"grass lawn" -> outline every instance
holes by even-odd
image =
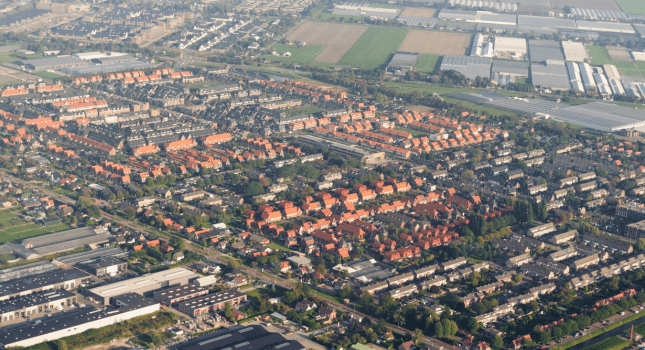
[[[372,69],[379,68],[387,62],[392,54],[396,51],[408,33],[408,29],[392,27],[381,27],[371,26],[365,32],[344,56],[337,65],[346,66],[350,66],[365,69]]]
[[[474,103],[453,98],[449,97],[444,97],[445,102],[455,103],[459,103],[468,108],[472,110],[477,110],[478,114],[489,115],[500,115],[515,116],[519,114],[514,112],[513,112],[482,105],[478,105]]]
[[[613,336],[595,344],[591,346],[585,348],[582,350],[618,350],[623,348],[630,344],[631,342],[627,340],[620,338],[617,336]]]
[[[44,227],[31,223],[26,224],[19,224],[16,226],[0,230],[0,242],[21,241],[26,238],[57,232],[70,229],[68,225],[64,224],[48,227]]]
[[[417,63],[415,67],[415,71],[431,73],[435,70],[438,59],[442,56],[434,54],[422,54]]]
[[[0,82],[0,87],[12,86],[13,85],[21,84],[24,82],[21,80],[10,80],[12,81]]]
[[[395,127],[395,130],[397,130],[409,133],[414,137],[416,138],[420,137],[427,136],[427,134],[414,130],[409,129],[400,127]]]
[[[645,0],[616,0],[616,2],[626,14],[636,14],[645,15]]]
[[[465,93],[469,93],[477,91],[477,90],[465,87],[448,87],[435,85],[425,84],[407,83],[389,82],[385,82],[384,85],[389,88],[395,88],[398,92],[405,93],[413,92],[415,91],[425,95],[435,93],[442,95],[459,92]]]
[[[525,84],[527,78],[523,77],[520,77],[516,78],[516,84]]]
[[[327,62],[312,61],[308,63],[308,65],[314,67],[318,67],[333,68],[335,65],[335,63]]]
[[[291,252],[291,250],[284,247],[280,245],[273,243],[271,243],[267,245],[269,248],[276,250],[282,250],[287,252]]]
[[[625,69],[618,69],[618,70],[621,75],[622,76],[641,77],[642,77],[641,71],[637,70]]]
[[[53,79],[58,79],[63,77],[61,75],[49,72],[34,72],[33,74],[44,78]]]
[[[288,52],[292,55],[288,57],[282,56],[264,55],[261,57],[266,58],[271,60],[305,64],[312,60],[323,50],[325,46],[319,45],[307,45],[300,47],[293,45],[289,45],[277,43],[273,45],[273,50],[281,54]]]
[[[322,111],[322,109],[315,107],[314,107],[308,106],[310,107],[305,107],[290,109],[285,111],[287,115],[288,116],[292,116],[304,114],[311,114],[316,113]]]
[[[622,325],[637,319],[645,315],[645,311],[641,311],[619,322],[613,323],[599,330],[587,335],[577,338],[577,339],[566,344],[561,347],[563,349],[567,349],[576,345],[582,343],[599,335]],[[589,349],[587,348],[582,350]]]

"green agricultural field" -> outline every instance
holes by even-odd
[[[611,62],[606,48],[602,46],[587,46],[587,48],[592,59],[591,65],[595,65],[610,64]]]
[[[624,69],[618,69],[618,70],[621,75],[622,76],[641,77],[642,77],[641,73],[642,72],[638,70]]]
[[[634,14],[645,15],[645,0],[616,0],[616,2],[626,14]]]
[[[582,350],[619,350],[624,348],[630,344],[631,342],[627,340],[620,338],[617,336],[613,336],[597,343],[591,346],[585,348]]]
[[[395,53],[409,31],[404,28],[380,27],[371,26],[367,30],[338,63],[341,66],[350,66],[369,70],[378,68],[385,64],[393,53]]]
[[[612,61],[609,56],[606,48],[602,46],[587,46],[588,51],[589,49],[589,54],[592,58],[590,65],[595,66],[606,64],[611,64],[617,67],[620,73],[627,76],[633,76],[637,77],[644,76],[643,73],[645,73],[645,62],[624,62]]]
[[[287,62],[304,64],[309,62],[315,58],[325,47],[321,45],[307,45],[300,47],[294,45],[278,44],[274,44],[273,49],[278,53],[282,54],[286,52],[290,52],[291,56],[287,57],[283,56],[263,55],[262,57],[272,60],[279,61],[283,61]]]
[[[26,238],[37,236],[69,229],[69,226],[62,224],[56,226],[44,227],[36,224],[30,221],[25,221],[17,217],[10,212],[6,211],[2,211],[0,214],[0,243],[16,241],[21,241]]]
[[[437,62],[441,56],[434,54],[422,54],[415,66],[415,71],[422,72],[430,73],[434,71],[436,67]]]
[[[314,67],[332,68],[336,65],[334,63],[328,62],[312,61],[308,63],[308,65]]]
[[[49,72],[34,72],[33,74],[44,78],[51,79],[57,79],[62,78],[62,76],[58,74]]]

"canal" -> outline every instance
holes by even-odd
[[[639,318],[620,326],[599,335],[567,349],[568,350],[580,350],[597,343],[610,337],[620,334],[626,330],[630,329],[632,325],[636,326],[642,323],[645,323],[645,315]]]

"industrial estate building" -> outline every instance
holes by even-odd
[[[182,312],[191,316],[197,316],[201,314],[205,314],[211,311],[224,309],[226,303],[230,303],[232,305],[236,305],[247,300],[247,295],[234,290],[227,290],[216,293],[207,295],[189,300],[179,304],[178,309]]]
[[[153,298],[162,304],[169,306],[181,302],[208,294],[208,290],[196,285],[191,284],[184,285],[173,287],[159,291],[154,292]]]
[[[127,262],[110,256],[105,257],[100,257],[97,261],[89,263],[84,265],[89,272],[99,277],[108,275],[112,276],[127,270]]]
[[[11,281],[0,285],[0,300],[4,300],[41,291],[53,289],[64,289],[68,290],[76,288],[81,284],[82,280],[90,276],[88,273],[75,269],[70,269],[66,270],[56,270]]]
[[[105,304],[109,304],[111,298],[127,293],[132,292],[142,294],[149,291],[153,291],[162,288],[186,284],[191,280],[200,276],[193,272],[183,268],[175,268],[168,270],[159,272],[98,287],[89,290],[88,293],[95,299]]]
[[[225,349],[248,350],[258,349],[269,350],[305,350],[304,346],[298,342],[293,340],[288,340],[278,333],[269,332],[267,329],[259,325],[254,325],[250,326],[237,326],[231,327],[193,339],[191,339],[181,345],[180,350],[221,350]]]
[[[63,289],[58,289],[39,292],[0,301],[0,323],[9,321],[21,317],[28,317],[40,314],[59,306],[69,306],[76,303],[76,294]]]
[[[0,329],[0,346],[6,348],[20,346],[24,347],[81,333],[91,329],[103,327],[136,317],[146,315],[157,311],[161,308],[158,302],[134,293],[126,293],[115,298],[117,307],[108,307],[101,309],[90,307],[82,308],[75,312],[67,313],[58,317],[45,319],[41,323],[28,324],[21,327],[8,329]]]

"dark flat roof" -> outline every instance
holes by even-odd
[[[170,300],[180,298],[200,292],[205,291],[205,289],[201,287],[195,285],[191,283],[185,285],[177,286],[154,292],[154,296],[156,297],[158,296],[165,297]]]
[[[270,333],[263,327],[259,325],[247,326],[249,327],[240,326],[209,334],[188,342],[180,349],[187,350],[223,350],[227,349],[244,350],[301,350],[306,348],[297,341],[292,340],[288,340],[278,333]]]
[[[215,305],[230,301],[230,300],[245,296],[246,295],[235,290],[228,290],[212,294],[209,294],[183,302],[181,305],[192,310],[199,309],[208,306]]]
[[[70,269],[68,270],[58,270],[15,280],[0,285],[0,295],[10,295],[22,292],[28,291],[46,286],[53,285],[90,276],[88,273],[75,269]]]
[[[98,269],[102,268],[121,264],[125,263],[125,261],[109,256],[105,257],[101,257],[98,261],[85,265],[89,268]]]
[[[4,313],[14,311],[21,310],[30,307],[45,304],[54,301],[62,300],[76,296],[75,294],[63,289],[58,289],[56,290],[49,290],[18,297],[1,301],[0,302],[0,312]]]

